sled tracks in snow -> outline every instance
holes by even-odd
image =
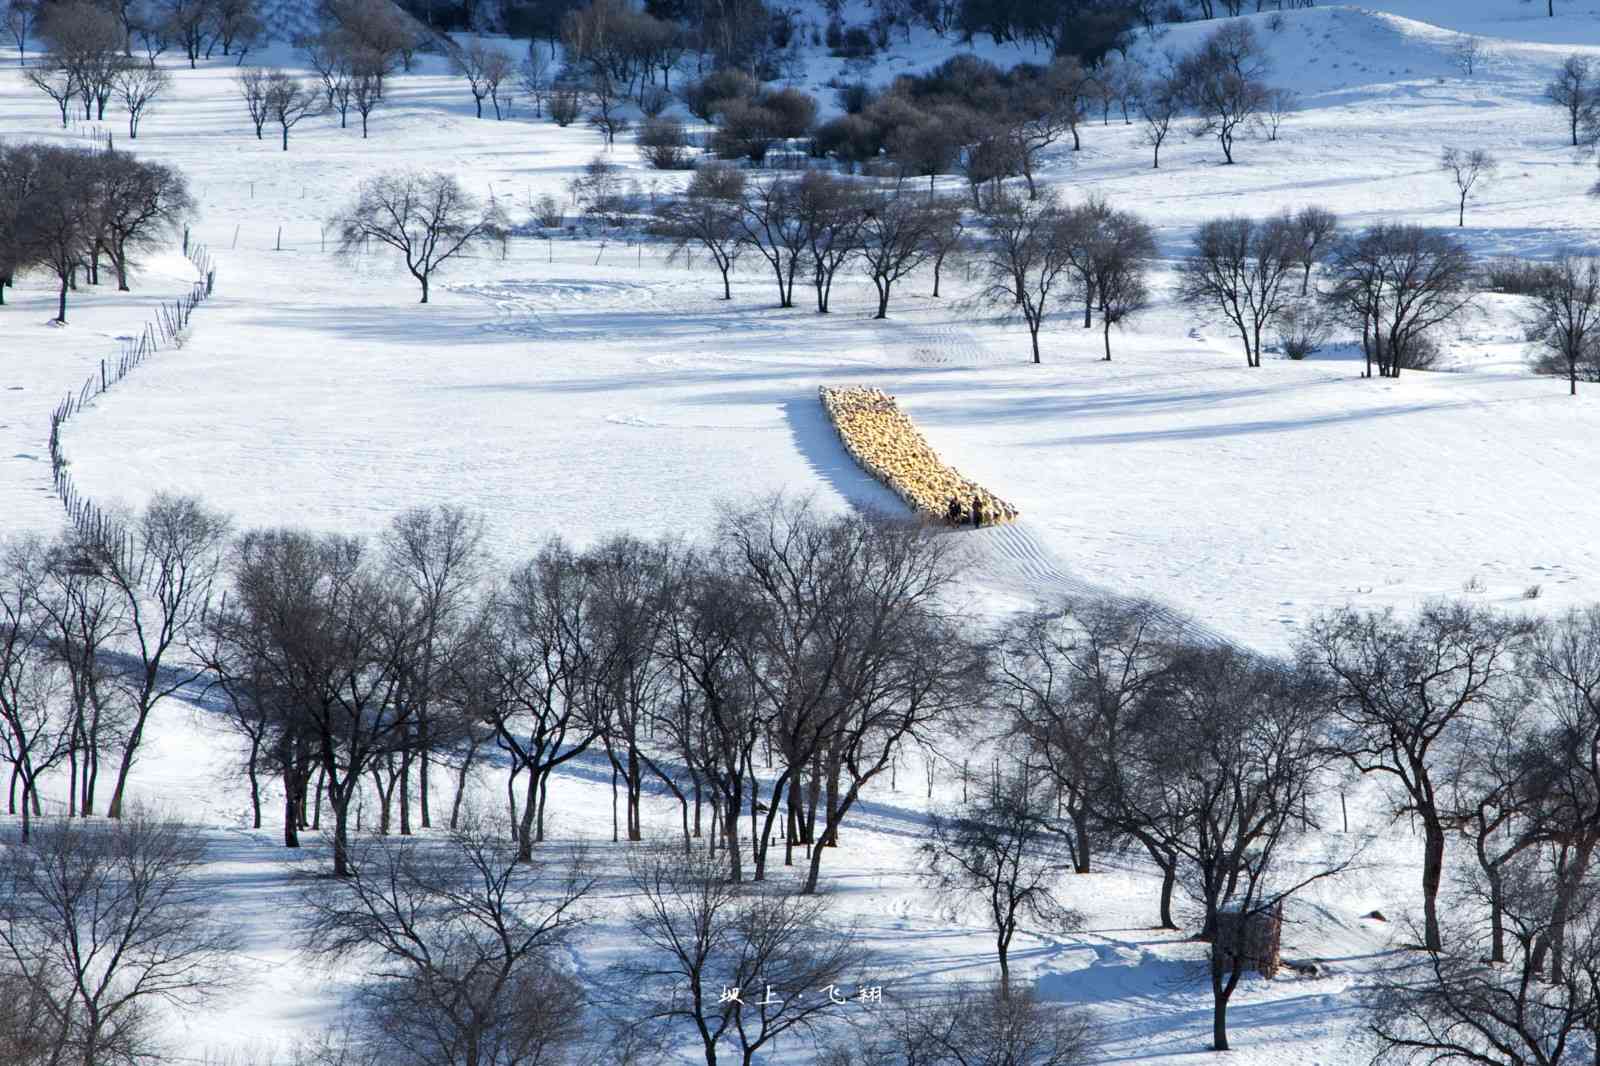
[[[963,537],[971,547],[972,574],[980,584],[1027,599],[1047,602],[1068,599],[1103,599],[1129,605],[1142,599],[1155,603],[1159,614],[1181,632],[1201,642],[1228,645],[1236,643],[1222,633],[1150,598],[1113,590],[1074,574],[1069,565],[1034,532],[1026,517],[1010,523],[973,530],[951,531],[950,535]],[[921,366],[951,369],[992,366],[1007,359],[987,350],[959,318],[947,318],[909,325],[898,335],[900,344],[909,347],[911,358]]]
[[[1065,599],[1104,599],[1123,604],[1136,603],[1141,597],[1118,592],[1074,574],[1055,552],[1035,536],[1027,520],[958,534],[973,539],[973,575],[987,586],[1048,603]],[[1186,635],[1201,642],[1228,645],[1235,643],[1223,633],[1157,601],[1151,600],[1162,618]]]

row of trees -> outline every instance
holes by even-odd
[[[1248,22],[1232,22],[1216,29],[1195,52],[1152,72],[1129,58],[1103,57],[1091,67],[1069,56],[1043,66],[1023,64],[1006,71],[972,56],[956,56],[922,76],[901,76],[881,95],[858,83],[839,89],[844,114],[818,127],[816,99],[796,89],[769,89],[742,67],[725,66],[678,86],[677,96],[690,114],[715,126],[709,147],[720,158],[762,163],[777,144],[804,139],[812,155],[834,158],[851,169],[888,162],[904,175],[963,174],[972,190],[1019,175],[1035,195],[1037,167],[1043,150],[1069,138],[1076,151],[1093,112],[1108,123],[1114,110],[1126,124],[1141,118],[1158,166],[1161,148],[1186,116],[1193,116],[1195,135],[1214,135],[1230,164],[1236,139],[1246,128],[1261,128],[1271,140],[1295,104],[1292,93],[1267,87],[1265,51]],[[682,122],[662,117],[670,102],[671,75],[687,52],[682,36],[667,23],[610,0],[599,0],[565,17],[566,64],[559,71],[535,44],[520,64],[493,44],[473,43],[455,50],[452,67],[465,79],[481,118],[485,99],[502,118],[507,88],[516,85],[533,100],[536,112],[566,126],[584,114],[611,144],[634,123],[629,110],[636,106],[646,117],[640,141],[654,165],[669,169],[688,165]],[[650,151],[661,144],[675,151]]]
[[[724,159],[747,158],[758,164],[777,141],[809,136],[812,154],[832,157],[851,167],[887,161],[905,175],[963,174],[973,191],[1007,177],[1022,177],[1035,196],[1037,167],[1043,150],[1069,139],[1076,152],[1095,113],[1106,123],[1115,111],[1126,124],[1140,119],[1157,168],[1162,147],[1187,116],[1193,120],[1191,133],[1216,137],[1226,162],[1233,163],[1236,138],[1245,130],[1259,128],[1272,140],[1295,105],[1292,93],[1270,88],[1263,80],[1269,68],[1263,48],[1247,21],[1221,25],[1194,52],[1152,72],[1132,60],[1107,57],[1091,68],[1074,58],[1060,58],[1044,68],[1025,64],[1006,72],[972,56],[953,57],[923,76],[901,76],[880,96],[858,84],[839,90],[845,114],[811,130],[815,104],[806,112],[769,103],[758,83],[736,72],[718,71],[688,85],[681,94],[690,113],[717,125],[711,148]]]
[[[51,52],[70,42],[69,51],[86,46],[96,51],[107,50],[132,59],[136,47],[149,65],[176,46],[194,67],[200,58],[210,59],[216,52],[241,59],[265,40],[266,28],[257,0],[110,0],[103,4],[72,0],[9,0],[0,6],[3,23],[25,61],[28,41],[37,35]]]
[[[1010,621],[996,637],[994,677],[1005,692],[1002,732],[1014,746],[1010,772],[964,809],[938,819],[926,850],[937,884],[990,903],[1002,967],[1019,920],[1072,924],[1053,895],[1064,865],[1052,845],[1063,840],[1072,868],[1086,873],[1104,847],[1139,849],[1161,871],[1160,922],[1174,928],[1173,890],[1190,902],[1203,939],[1213,940],[1214,1046],[1227,1048],[1226,1014],[1246,945],[1217,940],[1242,924],[1217,921],[1223,911],[1265,917],[1312,881],[1338,874],[1359,854],[1359,841],[1319,862],[1284,861],[1298,839],[1322,826],[1332,792],[1347,771],[1384,781],[1392,815],[1420,826],[1422,910],[1414,932],[1426,955],[1383,976],[1374,1028],[1396,1061],[1566,1062],[1562,1048],[1589,1038],[1600,944],[1594,937],[1593,852],[1600,835],[1587,825],[1600,784],[1592,780],[1600,707],[1593,698],[1600,659],[1600,608],[1535,621],[1452,603],[1427,604],[1413,620],[1345,609],[1312,620],[1289,661],[1276,662],[1194,641],[1180,620],[1149,604],[1094,601],[1040,609]],[[1467,852],[1454,886],[1444,880],[1451,840]]]
[[[1030,991],[989,985],[917,992],[891,978],[851,931],[830,919],[826,900],[771,883],[732,883],[715,855],[656,842],[630,845],[620,883],[630,902],[620,916],[634,938],[610,966],[589,976],[568,962],[596,917],[602,866],[582,843],[551,845],[534,861],[523,859],[494,820],[470,815],[457,830],[421,839],[364,838],[347,879],[305,878],[287,929],[304,963],[333,972],[361,972],[361,983],[327,1031],[297,1040],[290,1060],[301,1066],[532,1066],[639,1066],[667,1062],[687,1042],[709,1063],[759,1061],[779,1049],[811,1048],[830,1066],[964,1066],[977,1060],[1019,1066],[1077,1066],[1087,1060],[1096,1032],[1086,1013],[1040,1002]],[[237,985],[238,937],[204,867],[210,857],[203,831],[138,811],[120,823],[45,822],[25,841],[7,840],[0,852],[0,1054],[10,1066],[182,1062],[159,1025],[161,1006],[201,1007]]]
[[[24,839],[32,817],[42,814],[41,780],[52,774],[65,774],[64,807],[70,816],[83,817],[102,812],[115,820],[124,813],[129,782],[151,714],[160,703],[200,675],[184,655],[211,600],[226,539],[226,521],[191,500],[161,498],[152,503],[115,541],[92,543],[71,537],[49,544],[27,538],[5,544],[0,595],[0,757],[9,767],[8,812],[21,817]]]
[[[1472,305],[1478,293],[1478,270],[1467,248],[1455,238],[1414,225],[1381,222],[1357,234],[1340,235],[1335,215],[1315,207],[1261,219],[1238,216],[1204,222],[1194,237],[1193,252],[1179,263],[1179,298],[1222,318],[1238,331],[1250,366],[1260,366],[1265,334],[1277,329],[1284,350],[1302,355],[1323,340],[1317,305],[1336,321],[1360,331],[1369,377],[1375,365],[1380,376],[1398,377],[1403,370],[1426,368],[1438,358],[1432,334]],[[1316,293],[1314,303],[1307,303],[1312,270],[1325,265],[1327,284]]]
[[[877,318],[886,318],[894,284],[919,269],[931,265],[937,297],[941,267],[966,244],[962,207],[954,201],[923,195],[898,184],[878,189],[813,170],[795,178],[748,182],[742,172],[722,164],[699,167],[684,196],[657,208],[661,229],[683,248],[704,248],[723,276],[724,298],[731,298],[730,273],[742,254],[754,251],[772,271],[782,307],[792,306],[796,277],[807,276],[815,289],[818,312],[827,313],[833,283],[840,270],[852,263],[873,282],[878,298]],[[987,274],[986,298],[1022,316],[1029,330],[1034,362],[1040,361],[1039,334],[1047,313],[1070,298],[1081,302],[1086,329],[1097,309],[1102,319],[1106,360],[1111,358],[1110,331],[1148,306],[1147,269],[1156,252],[1153,231],[1139,218],[1094,198],[1080,206],[1062,206],[1052,192],[1025,200],[1001,190],[990,196],[980,220],[987,234],[977,251]]]
[[[876,317],[887,318],[894,286],[918,270],[930,268],[936,297],[942,271],[956,256],[974,260],[984,273],[983,299],[1025,321],[1035,362],[1042,358],[1038,337],[1049,314],[1081,307],[1085,329],[1099,317],[1106,360],[1111,359],[1111,331],[1149,307],[1156,243],[1148,223],[1097,198],[1066,206],[1050,191],[1030,200],[1001,186],[981,199],[984,209],[971,223],[959,203],[894,184],[867,183],[818,171],[758,180],[724,163],[699,166],[684,193],[656,205],[652,230],[676,243],[678,255],[704,251],[721,274],[724,299],[731,299],[731,273],[751,253],[771,271],[782,307],[793,306],[796,281],[810,281],[819,313],[829,311],[834,280],[851,267],[872,281],[878,298]],[[1321,207],[1261,218],[1231,216],[1201,223],[1178,269],[1178,299],[1226,322],[1237,332],[1251,368],[1274,342],[1290,358],[1304,358],[1325,343],[1336,324],[1361,336],[1367,376],[1393,377],[1437,362],[1437,332],[1472,307],[1485,284],[1483,269],[1454,236],[1412,225],[1382,222],[1353,235],[1341,233],[1337,217]],[[484,206],[445,174],[399,173],[367,179],[357,200],[333,219],[343,253],[354,254],[376,241],[400,252],[426,303],[431,274],[452,258],[506,237],[506,223],[495,205]],[[1569,254],[1519,271],[1518,291],[1532,298],[1527,334],[1540,347],[1535,368],[1567,377],[1575,395],[1578,380],[1600,376],[1600,343],[1594,323],[1600,311],[1600,270],[1590,259]],[[603,214],[626,211],[611,166],[597,159],[574,188],[587,209]]]
[[[124,152],[89,150],[26,142],[0,146],[0,305],[6,291],[23,272],[36,271],[55,277],[59,284],[57,322],[66,323],[68,292],[82,280],[98,285],[102,261],[110,263],[119,291],[128,291],[130,270],[138,253],[167,239],[191,212],[194,204],[183,175],[165,165],[139,160]]]
[[[990,788],[932,821],[925,868],[945,897],[984,900],[1002,973],[989,1001],[996,1012],[1037,1010],[1010,982],[1009,946],[1024,921],[1068,929],[1078,920],[1054,895],[1066,868],[1088,873],[1106,848],[1140,849],[1160,872],[1159,921],[1175,927],[1180,897],[1213,951],[1214,1044],[1227,1047],[1227,1012],[1247,956],[1222,914],[1263,915],[1354,857],[1284,860],[1321,821],[1343,771],[1389,781],[1393,813],[1420,825],[1423,965],[1386,986],[1377,1031],[1403,1056],[1423,1038],[1455,1051],[1510,1040],[1586,1033],[1600,945],[1588,936],[1595,844],[1592,750],[1600,739],[1600,608],[1536,622],[1457,604],[1429,604],[1412,620],[1343,609],[1313,620],[1287,662],[1197,640],[1189,624],[1150,604],[1087,600],[1040,608],[983,634],[950,608],[953,540],[932,527],[868,516],[829,517],[781,499],[727,513],[703,545],[615,538],[580,553],[556,540],[495,583],[474,520],[448,508],[407,512],[375,543],[275,529],[242,534],[218,567],[225,526],[193,501],[157,500],[140,525],[182,543],[181,551],[144,556],[145,531],[118,547],[20,542],[7,549],[0,703],[27,838],[41,773],[93,757],[87,736],[121,733],[132,752],[154,699],[197,677],[171,657],[193,658],[242,736],[259,819],[262,777],[281,779],[286,844],[329,806],[336,883],[311,906],[317,951],[379,956],[383,1030],[420,1038],[447,993],[490,997],[497,1011],[457,1012],[450,1024],[531,1025],[559,1044],[558,1015],[513,1011],[517,989],[544,988],[560,1004],[574,993],[547,951],[573,922],[593,879],[576,866],[554,881],[553,907],[542,920],[514,901],[544,839],[552,774],[573,760],[600,754],[613,773],[613,838],[644,841],[646,785],[673,797],[683,840],[634,853],[635,929],[653,957],[623,962],[629,999],[659,1023],[699,1035],[711,1063],[726,1040],[748,1057],[782,1033],[811,1034],[835,999],[796,999],[772,1010],[682,993],[683,988],[848,985],[863,958],[806,896],[859,799],[912,746],[934,759],[949,736],[994,735],[1007,753]],[[454,777],[453,847],[363,842],[349,824],[354,801],[375,796],[381,835],[431,824],[431,767]],[[509,831],[482,830],[461,799],[464,782],[490,749],[506,759]],[[956,1040],[926,1016],[836,1053],[841,1061],[901,1062],[915,1040]],[[117,570],[136,555],[167,575],[153,601],[124,591]],[[158,612],[166,657],[140,674],[112,650],[142,646]],[[799,897],[768,883],[771,847],[781,839],[785,866],[806,855]],[[450,934],[475,963],[464,970],[417,949],[419,937]],[[1456,908],[1443,876],[1452,839],[1471,851]],[[532,922],[513,937],[496,924],[506,912]],[[71,772],[68,811],[94,774]]]
[[[555,540],[492,587],[474,520],[449,509],[405,513],[374,547],[352,538],[263,529],[227,541],[225,522],[192,500],[158,499],[123,544],[17,542],[7,549],[0,696],[16,806],[26,820],[40,809],[41,778],[66,768],[70,812],[93,812],[101,757],[121,750],[110,814],[116,815],[151,709],[203,671],[248,745],[245,768],[259,825],[264,777],[282,782],[285,844],[298,847],[300,830],[331,814],[335,874],[349,874],[353,811],[362,795],[379,796],[382,831],[432,825],[439,766],[453,771],[452,823],[457,820],[468,775],[485,752],[498,748],[511,765],[507,795],[520,853],[527,858],[544,835],[550,777],[558,767],[594,749],[616,773],[615,834],[642,839],[641,801],[650,780],[669,791],[680,806],[685,844],[706,832],[737,881],[750,862],[755,880],[764,879],[781,817],[785,866],[806,857],[805,891],[816,890],[822,857],[865,787],[966,699],[980,654],[941,599],[952,578],[950,542],[927,527],[866,517],[825,518],[808,505],[773,501],[727,516],[711,543],[693,549],[620,537],[581,553]]]
[[[1472,307],[1485,285],[1484,271],[1461,242],[1445,233],[1400,223],[1381,223],[1354,234],[1340,234],[1337,217],[1324,209],[1312,207],[1259,220],[1238,216],[1204,222],[1194,237],[1192,253],[1179,263],[1179,298],[1227,321],[1239,334],[1250,366],[1259,366],[1265,337],[1275,336],[1285,354],[1301,358],[1326,340],[1329,325],[1341,324],[1360,334],[1368,376],[1398,377],[1405,369],[1426,369],[1438,360],[1435,333]],[[1595,327],[1600,311],[1600,265],[1592,258],[1568,252],[1547,263],[1527,264],[1517,272],[1516,291],[1530,300],[1524,321],[1529,340],[1536,345],[1535,369],[1567,378],[1575,396],[1578,381],[1600,378],[1600,336]],[[1323,284],[1311,290],[1312,271],[1321,267]]]
[[[658,230],[678,242],[679,249],[703,248],[722,273],[725,299],[731,298],[730,272],[745,252],[755,252],[773,272],[782,306],[791,307],[797,276],[808,276],[815,290],[818,312],[827,314],[834,279],[842,268],[854,264],[873,281],[878,297],[877,318],[886,318],[894,284],[926,264],[934,267],[936,296],[938,273],[946,257],[954,253],[964,231],[960,205],[900,188],[877,189],[821,172],[773,181],[747,181],[743,172],[720,163],[699,167],[684,196],[657,206]]]
[[[104,119],[106,108],[114,98],[127,110],[129,136],[136,139],[141,118],[170,85],[170,75],[155,66],[153,55],[148,62],[124,54],[125,28],[112,12],[90,3],[70,0],[45,7],[39,30],[49,49],[39,62],[24,71],[27,81],[57,104],[64,127],[73,107],[81,107],[84,119]]]

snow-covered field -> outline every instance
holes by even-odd
[[[816,495],[829,507],[894,505],[893,497],[849,463],[816,402],[819,384],[873,384],[894,393],[946,459],[1021,508],[1019,525],[978,533],[970,591],[992,611],[1083,588],[1156,596],[1247,645],[1282,652],[1308,616],[1343,604],[1407,609],[1434,595],[1550,610],[1600,599],[1598,394],[1527,374],[1517,301],[1488,299],[1447,342],[1450,371],[1364,381],[1347,346],[1308,361],[1247,368],[1231,332],[1171,304],[1164,270],[1157,307],[1114,338],[1115,361],[1099,362],[1099,338],[1064,313],[1046,325],[1042,366],[1027,363],[1025,331],[978,304],[959,267],[937,301],[924,277],[903,284],[888,321],[873,321],[870,285],[852,279],[829,314],[775,309],[769,278],[747,260],[726,303],[714,274],[652,246],[584,239],[514,239],[505,252],[453,263],[424,307],[397,262],[381,253],[341,261],[324,245],[323,222],[368,173],[401,166],[446,169],[520,219],[604,147],[598,132],[533,120],[475,121],[467,91],[434,60],[396,82],[367,139],[322,119],[295,129],[288,153],[252,136],[225,62],[174,70],[176,88],[123,147],[184,169],[201,207],[191,233],[218,261],[217,295],[198,311],[186,346],[161,354],[68,423],[63,440],[77,486],[101,503],[135,506],[162,489],[200,494],[247,526],[279,524],[372,533],[404,507],[448,501],[483,512],[497,556],[515,561],[551,532],[582,543],[612,532],[699,534],[722,502],[777,490]],[[1600,238],[1593,161],[1567,148],[1560,116],[1539,97],[1556,64],[1573,49],[1600,58],[1600,3],[1559,4],[1556,19],[1512,0],[1390,0],[1285,13],[1282,30],[1261,29],[1274,54],[1274,80],[1303,94],[1279,141],[1243,140],[1230,167],[1208,139],[1177,138],[1154,171],[1136,126],[1088,127],[1082,153],[1052,149],[1044,175],[1070,199],[1095,191],[1151,220],[1169,257],[1208,216],[1325,205],[1353,227],[1384,219],[1453,226],[1453,189],[1436,164],[1442,146],[1491,147],[1500,171],[1469,206],[1462,236],[1480,255],[1546,255]],[[302,971],[285,902],[295,887],[272,830],[244,831],[234,741],[194,705],[163,706],[134,793],[216,826],[212,877],[250,934],[239,987],[203,1013],[173,1020],[191,1054],[279,1046],[338,1015],[338,997]],[[1047,998],[1089,1003],[1107,1027],[1104,1061],[1202,1061],[1209,1032],[1209,992],[1177,978],[1203,948],[1151,929],[1156,879],[1135,863],[1070,881],[1066,894],[1091,916],[1082,934],[1028,933],[1018,956]],[[1377,907],[1393,917],[1416,905],[1416,842],[1359,795],[1353,831],[1383,831],[1362,873],[1321,887],[1296,906],[1287,952],[1326,961],[1321,977],[1247,981],[1232,1013],[1239,1056],[1255,1063],[1357,1064],[1370,1056],[1354,991],[1394,929],[1359,917]],[[55,295],[44,278],[23,279],[0,312],[0,525],[7,533],[58,526],[46,448],[49,410],[194,277],[177,252],[147,259],[130,294],[77,293],[66,328],[49,325]],[[993,966],[981,919],[953,927],[909,872],[926,799],[903,770],[898,793],[881,786],[823,875],[900,982],[980,976]],[[0,49],[0,137],[90,142],[101,123],[61,128],[52,104],[23,83],[12,52]],[[568,834],[597,834],[608,795],[598,763],[562,774],[551,802]],[[954,45],[920,34],[882,63],[879,76],[925,66]],[[1461,31],[1485,36],[1493,56],[1470,78],[1456,70],[1450,50]],[[683,180],[644,169],[630,145],[610,153],[646,189]],[[583,964],[598,967],[619,938],[613,914]],[[1151,48],[1187,48],[1206,27],[1183,26]],[[813,92],[838,66],[820,56],[808,68]],[[251,59],[293,61],[286,49]]]

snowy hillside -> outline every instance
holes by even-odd
[[[185,172],[198,205],[188,236],[217,262],[216,286],[181,347],[162,352],[66,423],[60,441],[75,485],[103,507],[134,512],[160,493],[194,494],[229,514],[239,530],[278,525],[373,536],[405,508],[452,503],[482,515],[497,568],[524,562],[552,534],[584,547],[612,535],[703,537],[727,507],[777,491],[814,498],[827,513],[901,505],[847,457],[817,400],[818,385],[874,385],[894,395],[944,459],[1019,507],[1020,522],[966,534],[962,608],[981,621],[1043,599],[1103,592],[1156,599],[1230,641],[1273,655],[1291,651],[1313,617],[1346,606],[1410,613],[1439,596],[1545,615],[1600,601],[1600,392],[1530,372],[1525,299],[1489,295],[1441,334],[1445,370],[1363,380],[1358,339],[1342,332],[1314,358],[1247,367],[1233,329],[1176,301],[1176,264],[1206,218],[1325,206],[1350,230],[1389,220],[1450,229],[1480,258],[1595,252],[1600,233],[1594,156],[1573,150],[1543,88],[1571,52],[1600,61],[1600,3],[1517,4],[1514,0],[1389,0],[1249,16],[1271,58],[1270,81],[1300,95],[1277,140],[1241,138],[1229,167],[1211,138],[1174,134],[1155,170],[1140,127],[1112,115],[1045,151],[1040,177],[1073,204],[1097,193],[1151,223],[1159,246],[1151,309],[1111,335],[1115,358],[1068,308],[1046,320],[1041,365],[1029,363],[1025,327],[987,302],[971,259],[947,268],[937,300],[926,268],[901,283],[886,321],[865,276],[840,274],[832,313],[776,308],[770,270],[752,254],[735,269],[730,302],[704,256],[675,256],[664,242],[575,230],[518,237],[447,265],[423,306],[402,263],[387,250],[336,257],[328,219],[379,169],[443,169],[523,226],[546,194],[572,209],[568,183],[597,155],[615,162],[648,200],[678,192],[686,175],[649,169],[628,138],[608,150],[598,129],[554,126],[519,98],[505,121],[475,119],[472,97],[436,54],[394,79],[368,139],[323,117],[294,128],[288,152],[252,133],[230,59],[170,64],[174,84],[129,143],[119,115],[68,126],[0,46],[0,140],[115,146]],[[286,1062],[294,1043],[346,1018],[359,968],[316,968],[300,953],[294,903],[329,846],[309,833],[303,859],[284,858],[278,784],[269,785],[267,828],[250,830],[241,742],[197,683],[155,710],[130,796],[205,824],[212,851],[202,876],[244,938],[231,987],[199,1011],[162,1010],[183,1062]],[[1357,1066],[1376,1052],[1361,993],[1400,953],[1420,904],[1421,844],[1375,781],[1359,780],[1319,798],[1326,833],[1294,856],[1366,844],[1351,872],[1313,885],[1287,907],[1283,954],[1316,970],[1245,979],[1232,1007],[1235,1057],[1246,1062]],[[1087,1006],[1104,1034],[1092,1062],[1213,1062],[1205,944],[1153,925],[1161,876],[1141,854],[1107,855],[1095,873],[1063,877],[1060,894],[1086,921],[1071,933],[1023,924],[1012,966],[1047,1002]],[[990,766],[986,736],[924,776],[920,753],[872,784],[823,872],[830,907],[876,951],[886,993],[993,976],[993,939],[981,912],[957,914],[916,875],[930,811],[960,798],[957,765]],[[197,277],[177,248],[143,259],[128,294],[83,285],[61,327],[50,277],[23,275],[0,308],[0,533],[54,535],[64,520],[48,460],[50,412]],[[599,854],[595,921],[566,962],[596,985],[631,947],[624,849],[610,844],[611,768],[598,746],[552,777],[553,840],[592,839]],[[869,78],[922,71],[965,46],[922,29],[891,41]],[[1455,190],[1437,163],[1444,147],[1490,147],[1500,164],[1457,220]],[[843,62],[808,47],[800,83],[835,113],[829,82],[847,74]],[[1214,26],[1195,21],[1134,46],[1148,60],[1193,49]],[[651,830],[675,833],[679,804],[662,788],[643,799]],[[504,806],[505,764],[492,762],[469,788],[483,806]],[[1487,55],[1469,76],[1455,58],[1463,35],[1480,36]],[[1005,64],[1039,57],[980,39],[970,50]],[[293,66],[302,61],[280,42],[245,63]],[[755,1061],[809,1064],[797,1041]],[[961,178],[941,175],[938,189],[965,196]]]

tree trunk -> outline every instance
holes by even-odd
[[[284,774],[284,795],[285,799],[284,818],[284,846],[288,848],[299,848],[298,827],[302,814],[303,792],[304,785],[297,780],[298,776],[293,770],[286,770]]]
[[[252,736],[247,761],[247,776],[249,784],[253,819],[253,828],[259,830],[262,826],[262,817],[260,788],[257,769],[260,744],[260,739],[258,735]]]
[[[329,782],[329,801],[334,813],[333,861],[334,865],[333,875],[337,878],[346,878],[350,875],[349,852],[349,806],[359,785],[359,780],[347,780],[342,795],[336,793],[333,783]]]
[[[1441,881],[1445,843],[1445,833],[1436,815],[1424,814],[1425,832],[1422,883],[1424,907],[1424,947],[1430,951],[1442,951],[1442,944],[1437,905],[1437,897]]]
[[[418,771],[419,785],[419,796],[418,801],[421,828],[432,828],[431,812],[430,766],[431,760],[429,750],[426,746],[422,753]]]
[[[537,803],[537,773],[530,772],[525,797],[525,801],[519,822],[518,841],[518,862],[531,863],[532,859],[533,832]]]
[[[1000,992],[1002,1001],[1008,1001],[1010,997],[1010,977],[1008,951],[1009,945],[1009,938],[1002,932],[997,934],[997,953],[1000,971]]]
[[[1211,967],[1214,1005],[1213,1012],[1213,1051],[1230,1051],[1228,1039],[1226,1017],[1228,997],[1225,992],[1221,973],[1217,963],[1213,963]]]
[[[1081,807],[1071,813],[1077,844],[1077,850],[1075,866],[1075,872],[1081,874],[1091,873],[1092,845],[1088,811]]]
[[[115,820],[121,818],[127,779],[130,774],[136,752],[142,740],[142,733],[148,718],[150,708],[146,707],[136,713],[134,725],[125,744],[111,800],[107,812],[107,817]]]

